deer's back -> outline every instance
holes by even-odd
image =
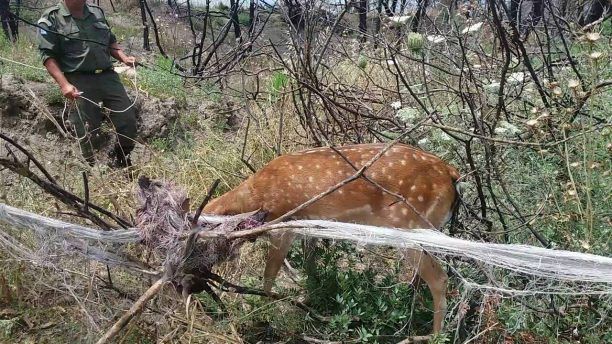
[[[365,175],[389,191],[402,195],[412,206],[406,204],[362,178],[353,181],[323,198],[297,214],[295,218],[310,219],[326,219],[375,225],[405,228],[428,227],[427,222],[414,212],[412,207],[435,226],[440,227],[450,216],[456,196],[454,183],[459,177],[457,170],[435,156],[407,145],[396,145],[366,170]],[[268,220],[278,217],[349,177],[365,164],[383,148],[385,144],[362,144],[337,148],[341,155],[329,148],[317,148],[285,155],[275,159],[242,184],[237,190],[250,199],[255,209],[260,208],[269,212]]]

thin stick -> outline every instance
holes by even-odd
[[[85,201],[83,207],[84,207],[84,211],[87,212],[89,211],[89,205],[88,207],[90,196],[88,181],[87,175],[85,171],[82,171],[83,184],[84,188],[84,199]]]
[[[196,212],[192,221],[192,225],[195,226],[205,206],[207,205],[211,198],[213,193],[218,186],[220,182],[220,179],[216,179],[213,183],[213,184],[210,188],[206,196],[198,208]]]
[[[119,333],[135,316],[142,312],[143,309],[150,300],[161,290],[166,281],[164,278],[160,278],[142,295],[122,317],[95,343],[98,344],[102,344],[107,343]]]

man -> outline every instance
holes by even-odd
[[[18,34],[18,24],[17,17],[11,13],[10,8],[10,0],[0,0],[0,20],[5,37],[11,41],[16,42]]]
[[[81,153],[90,165],[94,165],[94,151],[99,148],[103,139],[100,132],[100,124],[106,116],[102,112],[99,103],[110,109],[111,113],[108,117],[117,135],[117,144],[111,154],[111,165],[118,167],[126,167],[131,165],[130,154],[133,148],[136,134],[136,122],[134,110],[130,107],[131,103],[117,73],[112,68],[111,56],[129,66],[134,66],[135,58],[127,55],[122,51],[110,29],[101,8],[87,3],[86,0],[61,0],[58,4],[46,10],[38,22],[39,48],[44,66],[60,87],[62,94],[69,99],[76,99],[78,111],[72,111],[70,120],[80,141]],[[81,94],[95,103],[80,98]]]

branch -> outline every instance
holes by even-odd
[[[102,344],[107,343],[113,338],[136,316],[141,313],[143,309],[150,300],[162,289],[163,285],[167,282],[164,278],[160,278],[142,295],[122,317],[95,343],[98,344]]]

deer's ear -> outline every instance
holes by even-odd
[[[186,213],[188,213],[190,209],[190,199],[188,198],[186,198],[181,205],[181,209]]]

